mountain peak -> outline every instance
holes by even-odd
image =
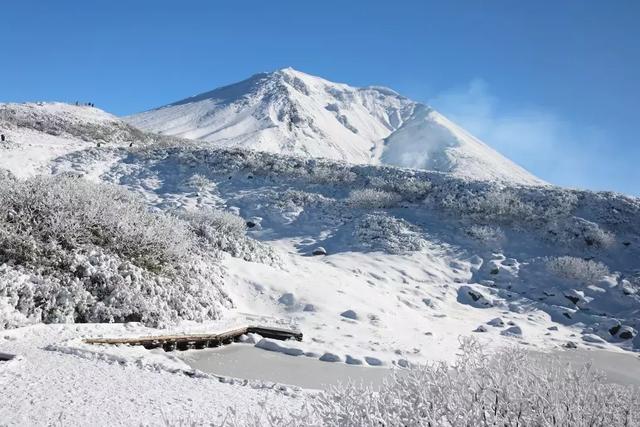
[[[356,87],[334,82],[287,67],[270,72],[256,74],[242,81],[191,97],[160,108],[128,117],[130,123],[145,130],[205,141],[221,146],[238,146],[256,150],[308,157],[322,157],[356,163],[384,163],[400,166],[441,171],[476,179],[499,180],[537,185],[542,182],[427,106],[401,96],[393,90],[378,86]]]

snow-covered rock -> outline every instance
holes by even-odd
[[[518,326],[512,326],[508,328],[502,331],[501,330],[501,335],[514,337],[521,338],[523,334],[522,329]]]

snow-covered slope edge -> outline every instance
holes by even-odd
[[[270,73],[257,74],[246,80],[208,92],[163,107],[124,118],[130,123],[145,130],[210,142],[216,146],[249,148],[261,151],[308,157],[321,157],[355,163],[387,164],[446,172],[481,180],[499,180],[512,183],[541,184],[542,181],[479,141],[429,107],[406,98],[387,88],[375,87],[354,88],[287,68]]]
[[[464,179],[441,173],[308,159],[233,149],[213,149],[192,144],[185,146],[123,150],[122,161],[101,176],[102,180],[119,183],[145,196],[150,203],[163,209],[226,209],[237,213],[252,225],[248,234],[276,246],[284,260],[284,270],[259,265],[248,269],[238,259],[225,262],[233,279],[227,282],[240,310],[292,317],[305,329],[313,331],[314,338],[350,348],[352,358],[365,347],[374,354],[392,352],[394,344],[410,354],[412,344],[424,349],[437,329],[440,348],[454,353],[458,334],[475,330],[479,325],[497,341],[513,336],[537,345],[568,341],[571,333],[584,335],[584,342],[613,343],[630,349],[637,345],[640,273],[634,260],[640,253],[640,200],[622,195],[536,186],[517,186]],[[59,159],[53,170],[57,174],[81,164],[86,172],[105,152],[93,149]],[[354,344],[352,338],[339,344],[332,325],[339,326],[350,336],[363,337]],[[556,324],[568,332],[549,336],[546,328]],[[328,252],[326,257],[308,257],[320,245]],[[376,335],[379,348],[373,349],[368,340]],[[399,335],[403,324],[416,325]]]
[[[50,161],[64,154],[96,145],[126,145],[148,143],[155,139],[152,135],[148,135],[118,118],[97,108],[53,102],[47,102],[18,104],[14,103],[0,103],[0,131],[5,137],[5,141],[0,144],[0,167],[8,170],[20,177],[31,176],[40,172],[46,172],[46,168]]]

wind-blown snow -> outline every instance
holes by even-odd
[[[361,88],[335,83],[287,68],[270,73],[257,74],[244,81],[205,93],[156,109],[128,117],[127,121],[141,129],[210,142],[216,146],[249,148],[268,152],[311,157],[321,157],[355,163],[385,164],[447,172],[476,179],[502,180],[508,182],[531,184],[541,184],[540,180],[487,146],[429,107],[406,98],[389,89],[374,86]]]

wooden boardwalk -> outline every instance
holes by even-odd
[[[9,361],[14,359],[15,357],[14,355],[0,352],[0,361]]]
[[[167,335],[121,338],[89,338],[84,340],[85,343],[92,344],[129,345],[140,345],[150,349],[162,347],[166,351],[196,349],[201,349],[209,347],[217,347],[221,345],[228,344],[238,340],[240,336],[249,333],[255,333],[267,338],[282,340],[294,339],[301,342],[303,336],[301,332],[285,329],[269,327],[253,326],[246,326],[215,334],[199,334]]]

